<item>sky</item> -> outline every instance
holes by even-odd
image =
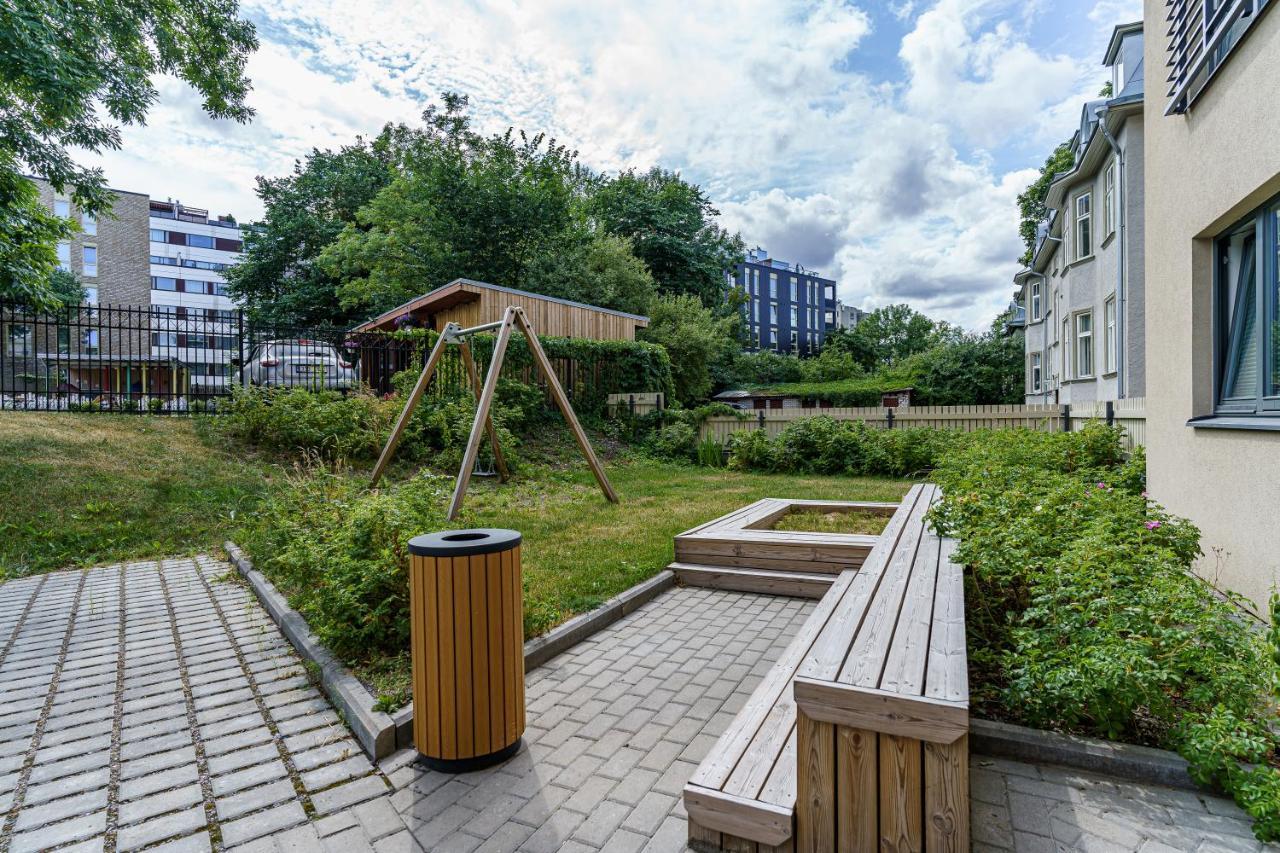
[[[261,214],[254,177],[283,175],[313,148],[332,148],[375,133],[388,121],[414,123],[443,90],[467,94],[479,129],[546,131],[598,171],[666,167],[703,186],[727,228],[780,259],[799,263],[836,279],[841,300],[868,310],[897,302],[971,329],[985,329],[1010,300],[1020,247],[1016,200],[1052,148],[1075,130],[1083,102],[1095,96],[1107,77],[1101,60],[1113,26],[1141,19],[1141,0],[550,0],[385,0],[375,5],[339,0],[242,0],[242,15],[255,23],[262,45],[247,65],[256,117],[248,124],[211,120],[186,84],[164,77],[146,126],[125,128],[122,150],[81,159],[103,167],[110,185],[250,220]]]

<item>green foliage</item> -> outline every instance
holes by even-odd
[[[731,362],[737,349],[734,333],[737,322],[736,316],[717,317],[710,309],[704,308],[696,296],[686,295],[665,296],[655,300],[650,311],[650,325],[639,332],[643,340],[660,345],[669,355],[674,398],[683,405],[690,406],[707,399],[712,389],[712,368],[717,364]]]
[[[665,460],[688,462],[695,458],[698,442],[696,428],[681,421],[666,426],[652,434],[647,443],[647,449],[651,455]]]
[[[605,234],[599,234],[558,254],[548,253],[534,259],[524,277],[523,287],[529,291],[635,314],[645,314],[658,292],[656,283],[643,262],[633,254],[630,240]]]
[[[588,215],[600,223],[606,232],[631,239],[634,254],[648,267],[663,295],[687,295],[696,297],[708,308],[723,303],[724,270],[733,268],[743,255],[744,247],[740,238],[725,231],[714,223],[718,214],[699,186],[684,182],[678,174],[655,168],[643,174],[627,171],[610,180],[602,180],[590,194],[585,205]]]
[[[203,98],[203,110],[213,117],[247,121],[253,113],[245,102],[249,87],[243,68],[257,44],[253,25],[238,19],[235,0],[145,0],[124,4],[71,0],[25,0],[6,4],[0,14],[0,112],[5,130],[0,135],[0,298],[50,304],[49,277],[57,265],[56,242],[71,233],[67,223],[56,220],[39,205],[34,186],[19,174],[22,168],[43,176],[59,191],[69,188],[77,207],[94,214],[109,211],[112,197],[101,170],[78,166],[68,148],[97,152],[120,147],[120,125],[140,124],[158,95],[153,79],[170,74],[191,84]]]
[[[723,467],[725,463],[723,451],[723,446],[714,436],[708,435],[696,444],[696,456],[698,464],[707,467]]]
[[[1141,462],[1123,460],[1118,430],[1095,424],[1075,433],[1049,434],[1012,430],[980,434],[944,455],[934,475],[945,496],[931,514],[939,531],[959,538],[957,559],[966,565],[966,617],[977,708],[1036,726],[1177,748],[1190,763],[1194,778],[1223,786],[1256,818],[1255,831],[1263,839],[1275,838],[1280,828],[1280,777],[1274,767],[1260,765],[1274,757],[1278,737],[1270,728],[1277,665],[1264,636],[1247,623],[1233,598],[1224,599],[1190,569],[1199,551],[1199,532],[1188,522],[1171,516],[1139,491]]]
[[[840,421],[824,416],[800,419],[789,423],[777,437],[770,438],[764,430],[744,430],[731,434],[729,466],[736,469],[769,472],[861,475],[917,476],[935,467],[945,454],[968,439],[968,435],[956,431],[921,428],[887,430],[871,427],[861,421]]]
[[[829,338],[823,348],[847,353],[867,371],[899,364],[911,356],[956,338],[960,332],[944,322],[936,322],[905,304],[894,304],[875,310],[864,318],[852,329]]]
[[[1025,189],[1017,198],[1020,214],[1020,222],[1019,231],[1026,249],[1019,261],[1025,266],[1030,266],[1038,228],[1048,215],[1045,199],[1056,174],[1070,169],[1074,163],[1074,154],[1069,143],[1065,142],[1056,147],[1046,160],[1040,171],[1040,176]]]
[[[363,317],[341,309],[336,291],[339,281],[318,264],[319,253],[349,224],[356,222],[356,213],[390,182],[397,153],[397,129],[388,125],[372,143],[358,137],[355,143],[334,151],[313,149],[304,161],[295,161],[292,174],[276,178],[258,177],[256,190],[265,210],[263,219],[244,232],[244,252],[241,262],[226,272],[231,295],[242,302],[255,322],[277,325],[347,324]]]

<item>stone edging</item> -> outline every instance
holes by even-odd
[[[259,600],[301,656],[320,667],[323,690],[343,713],[362,747],[375,761],[412,744],[412,702],[392,715],[371,710],[376,700],[358,679],[320,643],[299,613],[292,609],[267,578],[254,568],[250,560],[233,542],[228,541],[223,545],[232,562],[249,583]],[[628,589],[589,612],[574,617],[543,635],[527,641],[524,646],[526,672],[539,666],[581,641],[615,622],[674,586],[674,573],[665,570],[649,579]]]
[[[394,722],[389,714],[372,710],[376,700],[360,681],[324,647],[298,612],[290,607],[285,598],[263,574],[255,569],[249,559],[233,542],[227,541],[223,547],[240,573],[248,582],[259,600],[303,659],[319,666],[321,686],[330,700],[339,708],[363,749],[376,761],[394,752],[397,747]]]
[[[976,754],[1035,763],[1049,763],[1102,774],[1127,780],[1195,791],[1204,790],[1192,780],[1187,771],[1188,762],[1173,752],[1154,748],[1049,732],[1001,722],[970,718],[970,750]]]

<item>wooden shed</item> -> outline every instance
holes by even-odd
[[[409,301],[356,327],[355,332],[395,329],[405,324],[404,317],[412,318],[412,326],[442,330],[447,323],[453,322],[465,327],[500,321],[506,308],[513,305],[522,307],[539,335],[604,340],[635,340],[637,328],[645,328],[650,320],[646,317],[467,279],[456,279],[448,284]]]

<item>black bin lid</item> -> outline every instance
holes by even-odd
[[[410,553],[417,556],[456,557],[484,554],[505,551],[519,545],[523,539],[519,531],[505,529],[487,529],[474,529],[450,530],[420,535],[409,541]]]

